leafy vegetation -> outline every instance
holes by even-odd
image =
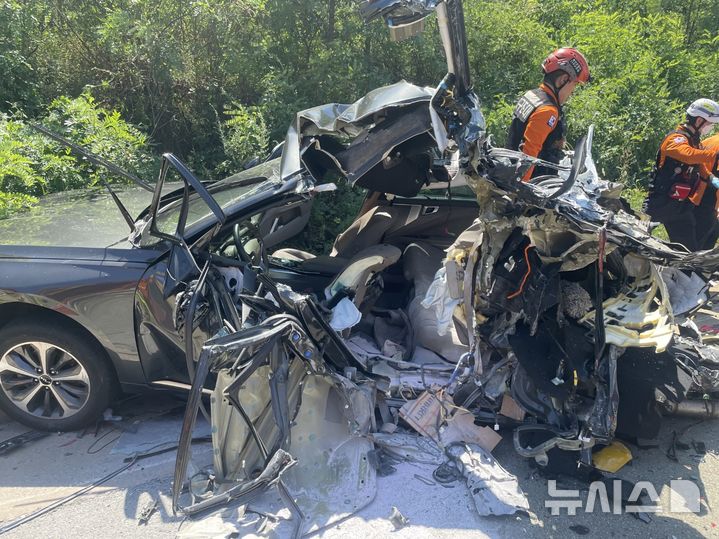
[[[375,87],[402,79],[434,86],[446,69],[435,24],[428,24],[425,34],[394,44],[381,23],[364,24],[357,14],[357,0],[0,0],[0,113],[0,217],[26,207],[40,194],[97,183],[101,173],[26,127],[27,118],[38,120],[148,179],[154,174],[158,154],[169,150],[182,158],[205,180],[225,176],[282,140],[295,111],[324,102],[350,102]],[[719,62],[719,0],[694,0],[679,3],[666,0],[465,0],[467,31],[472,76],[496,143],[503,143],[513,104],[521,93],[539,83],[541,60],[558,45],[578,46],[589,59],[595,81],[577,91],[567,107],[570,140],[577,140],[590,124],[597,125],[595,155],[605,177],[641,189],[645,184],[660,138],[678,122],[687,103],[700,96],[719,98],[719,80],[712,69]],[[355,197],[345,192],[325,208],[342,221],[349,214]]]
[[[124,181],[101,167],[95,167],[80,157],[71,154],[69,150],[31,128],[26,121],[17,116],[6,116],[0,117],[0,217],[6,217],[13,212],[30,207],[41,195],[71,189],[96,185],[101,179],[113,183]],[[65,137],[97,154],[104,156],[127,170],[143,176],[152,175],[154,160],[149,150],[147,136],[121,119],[118,111],[108,111],[100,108],[88,93],[74,99],[62,97],[53,101],[39,122]]]

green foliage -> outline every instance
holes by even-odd
[[[536,19],[537,13],[536,2],[511,0],[507,2],[465,2],[466,22],[468,29],[468,47],[471,67],[475,85],[480,98],[486,107],[493,109],[494,102],[498,96],[505,96],[512,102],[530,88],[536,87],[541,78],[541,62],[554,47],[554,43],[547,31]]]
[[[0,192],[0,219],[4,219],[15,213],[29,209],[37,202],[37,198],[28,195],[17,193],[10,193]]]
[[[154,175],[156,160],[150,155],[148,137],[137,128],[123,120],[117,110],[108,110],[99,106],[91,95],[85,93],[75,99],[61,97],[53,101],[44,122],[46,126],[94,153],[145,179],[151,179]],[[128,183],[127,179],[114,175],[102,167],[95,167],[83,162],[78,167],[82,185],[87,185],[84,179],[89,178],[91,187],[95,185],[103,178],[110,183]],[[57,184],[50,182],[50,191],[62,191],[69,186],[63,183],[62,178],[56,177]],[[70,187],[78,187],[72,183]]]
[[[38,199],[35,197],[19,193],[10,193],[0,192],[0,219],[4,219],[15,213],[27,210],[37,203]]]
[[[357,215],[366,194],[364,190],[350,186],[345,182],[340,182],[336,191],[329,193],[323,193],[315,198],[309,223],[303,232],[298,236],[290,240],[286,245],[316,254],[328,254],[338,233],[344,230],[353,222]]]
[[[2,116],[0,120],[0,191],[3,195],[0,199],[0,217],[30,206],[39,195],[70,189],[95,186],[103,177],[108,183],[128,183],[126,179],[113,175],[103,168],[93,166],[85,160],[70,153],[67,149],[28,126],[23,119]],[[52,103],[46,115],[38,120],[43,125],[97,154],[142,177],[149,178],[154,175],[154,159],[149,151],[147,137],[136,128],[123,121],[117,111],[108,111],[98,106],[90,95],[84,94],[75,99],[59,98]]]
[[[626,188],[622,190],[622,195],[627,201],[630,205],[631,209],[635,211],[642,211],[642,207],[647,195],[647,190],[637,187],[632,187],[630,188]]]
[[[47,23],[39,3],[28,3],[16,0],[0,2],[0,74],[0,100],[5,108],[15,102],[35,112],[41,101],[39,94],[41,86],[37,71],[33,64],[38,60],[37,56],[43,32],[38,30]]]
[[[631,209],[637,212],[641,212],[645,200],[647,196],[647,190],[640,187],[634,187],[630,188],[627,188],[622,191],[622,196],[629,202]],[[652,235],[668,242],[668,235],[664,226],[660,225],[652,231]]]
[[[185,160],[201,179],[215,179],[233,172],[280,141],[297,111],[325,102],[351,102],[373,88],[403,79],[434,87],[446,71],[436,24],[428,18],[425,33],[403,42],[393,43],[381,21],[366,24],[358,17],[356,0],[52,0],[0,0],[0,112],[7,114],[0,122],[0,192],[6,193],[0,214],[28,204],[28,198],[11,204],[8,192],[30,196],[97,183],[101,173],[28,129],[16,111],[37,119],[146,178],[153,174],[149,140],[157,151],[172,151]],[[464,2],[471,73],[495,143],[503,144],[516,97],[541,81],[540,61],[557,45],[578,46],[589,59],[595,81],[578,90],[566,106],[570,141],[577,140],[591,124],[597,125],[594,154],[606,179],[643,187],[661,138],[680,121],[684,107],[698,96],[719,98],[719,81],[714,68],[719,62],[719,0],[483,0]],[[312,218],[312,232],[301,241],[324,246],[344,220],[344,203],[355,195],[346,191],[317,200],[316,212],[326,212],[328,219]]]
[[[267,153],[269,140],[269,130],[265,122],[262,110],[258,107],[249,107],[236,103],[224,111],[228,119],[224,121],[221,131],[224,150],[227,160],[219,165],[218,172],[223,173],[230,173],[235,172],[247,162],[256,157],[262,157]]]
[[[664,50],[677,46],[670,37],[679,31],[679,21],[672,15],[652,15],[643,17],[636,13],[616,12],[612,13],[592,12],[573,16],[568,31],[574,38],[573,42],[591,59],[594,82],[579,90],[567,107],[570,129],[570,140],[578,138],[592,124],[596,125],[596,154],[598,163],[607,178],[632,185],[636,183],[646,186],[647,176],[662,135],[681,120],[680,104],[672,95],[668,74],[674,66],[673,61],[664,57]],[[676,50],[672,58],[680,56],[682,50]]]

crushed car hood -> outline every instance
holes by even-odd
[[[650,222],[647,217],[631,210],[626,202],[621,199],[622,185],[600,179],[592,153],[594,127],[591,127],[586,137],[582,138],[573,157],[574,168],[565,165],[564,170],[558,171],[558,176],[539,183],[516,182],[516,172],[521,169],[527,155],[500,148],[490,149],[488,153],[494,160],[486,175],[481,177],[469,175],[468,180],[480,198],[487,198],[487,203],[495,207],[496,212],[501,211],[496,207],[504,197],[515,198],[517,205],[534,207],[544,212],[551,212],[559,218],[558,226],[571,227],[586,233],[597,233],[602,226],[607,228],[607,239],[610,243],[629,246],[636,252],[657,263],[691,269],[704,268],[709,274],[719,266],[719,249],[695,253],[688,252],[683,246],[668,243],[651,235],[649,231]]]

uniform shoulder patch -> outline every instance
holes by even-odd
[[[557,120],[557,119],[556,115],[552,115],[547,122],[548,126],[553,127],[551,128],[555,127]]]
[[[677,144],[680,144],[688,142],[688,139],[684,136],[680,135],[673,137],[673,142]]]

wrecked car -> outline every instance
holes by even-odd
[[[322,137],[317,137],[311,149],[295,147],[297,154],[313,155],[313,173],[306,167],[290,177],[281,175],[281,167],[289,167],[289,152],[210,185],[201,182],[175,157],[167,154],[153,195],[146,193],[146,184],[120,191],[115,195],[139,216],[130,218],[128,208],[115,211],[113,195],[80,193],[51,197],[39,210],[0,222],[2,277],[0,287],[0,406],[13,418],[34,428],[57,431],[78,429],[100,417],[118,386],[127,393],[150,388],[187,391],[194,363],[187,360],[187,342],[203,343],[224,320],[233,331],[243,326],[242,317],[233,311],[255,294],[256,270],[265,278],[300,291],[320,294],[336,278],[357,259],[379,255],[388,261],[399,258],[401,247],[420,237],[442,249],[448,247],[477,214],[476,201],[471,191],[448,198],[445,190],[449,176],[444,165],[434,165],[432,129],[426,111],[433,91],[403,82],[372,92],[335,122],[349,133],[388,115],[396,118],[415,118],[398,133],[390,132],[395,156],[369,155],[365,146],[337,157],[350,160],[356,186],[391,193],[338,237],[331,254],[318,256],[293,249],[271,249],[302,231],[309,219],[313,199],[334,186],[318,184],[312,174],[323,176],[336,157],[322,147]],[[209,262],[203,283],[216,289],[215,301],[236,305],[228,312],[208,314],[211,320],[195,327],[191,338],[183,321],[193,289],[186,290]],[[394,288],[399,299],[410,287],[398,265],[385,278],[387,289]],[[325,114],[321,107],[308,113]]]
[[[719,371],[711,333],[710,278],[719,264],[716,251],[691,253],[650,236],[647,223],[621,199],[621,187],[602,180],[593,161],[591,129],[557,165],[495,146],[487,133],[477,96],[471,91],[461,1],[375,0],[361,5],[365,18],[383,17],[398,38],[419,31],[429,15],[436,12],[449,72],[435,89],[402,82],[375,90],[352,104],[327,104],[299,112],[289,128],[280,157],[208,187],[175,158],[166,154],[151,206],[132,225],[130,253],[145,253],[145,262],[132,260],[136,278],[114,281],[138,346],[120,349],[134,358],[139,382],[190,387],[172,487],[174,508],[191,516],[229,502],[248,503],[273,489],[292,513],[296,536],[318,530],[361,509],[374,498],[382,452],[443,466],[449,460],[471,488],[479,514],[509,514],[528,508],[520,489],[490,454],[503,432],[509,432],[517,452],[545,468],[592,469],[594,451],[617,437],[653,438],[664,413],[683,412],[713,415]],[[328,256],[280,246],[306,225],[309,205],[339,177],[369,191],[355,222],[338,236]],[[22,381],[18,357],[36,358],[19,343],[0,362],[0,386],[22,404],[30,393],[53,394],[54,380]],[[211,469],[191,468],[193,430],[200,413],[212,424],[213,461]],[[522,183],[525,171],[538,163],[557,172]],[[169,172],[178,174],[184,187],[163,197]],[[88,265],[94,272],[115,253],[111,250]]]
[[[132,392],[147,387],[183,389],[189,382],[184,354],[184,340],[174,321],[176,257],[172,252],[173,241],[185,246],[203,239],[219,220],[230,220],[243,213],[281,201],[290,216],[286,222],[289,229],[310,215],[304,209],[305,199],[290,187],[272,179],[273,162],[235,175],[206,188],[173,156],[166,156],[164,174],[171,168],[176,175],[190,177],[210,205],[196,192],[175,183],[159,188],[151,209],[146,207],[153,197],[140,187],[120,191],[119,196],[139,215],[130,228],[114,206],[113,197],[92,192],[57,196],[35,211],[0,223],[4,240],[0,252],[0,320],[0,406],[9,416],[31,427],[46,430],[71,430],[83,427],[100,417],[119,388]],[[267,222],[257,222],[266,231],[281,210],[267,212]],[[150,219],[159,236],[151,236],[143,229]],[[281,237],[283,231],[275,231],[266,238]]]
[[[173,498],[175,508],[191,515],[231,501],[246,503],[274,485],[293,514],[296,534],[320,530],[371,501],[380,450],[437,464],[452,461],[470,487],[480,514],[506,514],[526,509],[526,500],[512,479],[490,455],[502,429],[510,431],[515,451],[546,469],[579,473],[599,467],[592,454],[619,436],[635,440],[656,437],[663,414],[677,412],[714,416],[719,371],[713,342],[710,279],[719,262],[716,251],[693,253],[650,236],[648,224],[621,197],[621,187],[600,178],[592,154],[592,128],[557,165],[495,146],[487,134],[478,101],[469,84],[461,2],[379,1],[363,4],[365,17],[381,16],[403,36],[436,9],[449,73],[430,95],[406,82],[377,90],[351,105],[332,104],[301,111],[289,128],[278,170],[281,179],[302,178],[310,182],[337,175],[371,191],[357,220],[336,242],[330,258],[290,249],[267,252],[257,231],[240,244],[253,247],[252,262],[243,266],[243,293],[221,306],[205,288],[207,265],[228,263],[232,256],[204,258],[203,271],[183,293],[193,297],[183,317],[200,326],[217,310],[214,335],[199,350],[177,461]],[[189,477],[189,497],[185,492],[193,427],[200,411],[211,421],[215,451],[212,470]],[[323,289],[311,291],[272,276],[277,263],[306,269],[336,262],[337,274]],[[448,194],[446,203],[406,204],[436,184]],[[521,182],[528,168],[540,163],[557,172]],[[416,227],[418,218],[439,213],[444,206],[448,214],[429,227]],[[210,376],[216,376],[208,409],[201,398]],[[241,311],[238,327],[216,322],[235,318],[223,308]],[[419,449],[410,429],[432,443]],[[472,193],[466,206],[450,193]]]

